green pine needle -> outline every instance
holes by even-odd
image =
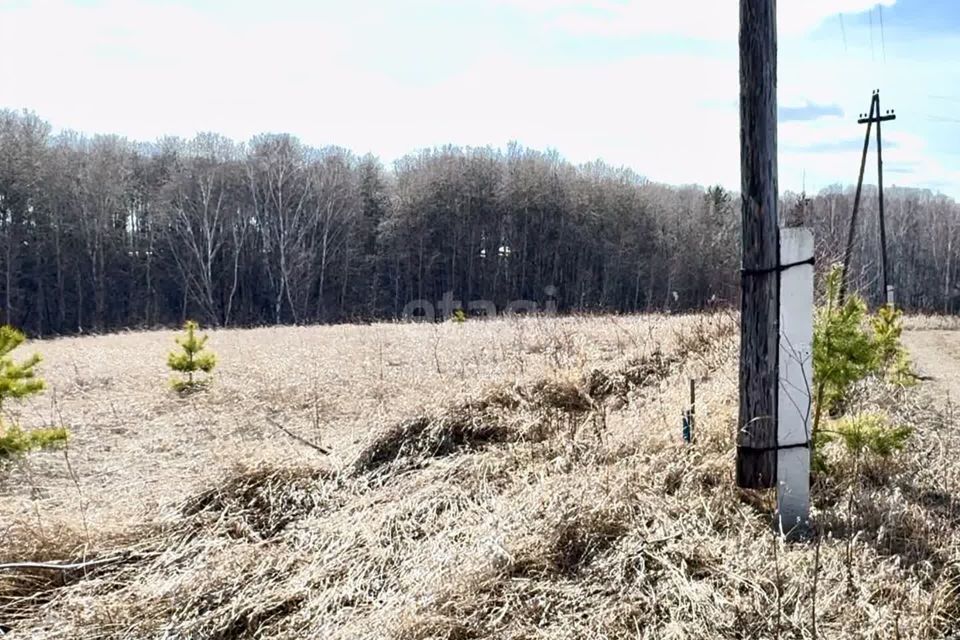
[[[11,352],[23,343],[27,338],[24,334],[13,327],[6,325],[0,327],[0,409],[2,409],[5,401],[10,398],[20,398],[40,392],[45,386],[43,380],[37,378],[34,369],[42,359],[37,353],[18,363],[12,359]]]
[[[184,335],[175,338],[176,343],[182,350],[169,353],[167,360],[168,367],[174,371],[186,375],[186,379],[175,379],[170,383],[174,389],[180,392],[185,392],[197,389],[209,383],[209,379],[199,380],[194,377],[194,373],[210,374],[216,365],[216,355],[204,348],[209,337],[198,335],[199,326],[195,321],[189,320],[184,325]]]
[[[10,325],[0,326],[0,409],[8,399],[17,399],[38,393],[45,388],[44,381],[36,376],[35,366],[41,362],[39,354],[33,354],[20,363],[15,362],[11,353],[25,341],[27,336]],[[26,430],[15,424],[8,425],[0,420],[0,460],[24,454],[32,450],[45,448],[64,443],[68,437],[68,431],[62,427]]]
[[[826,277],[826,304],[817,310],[814,327],[813,366],[818,405],[817,416],[822,413],[837,415],[855,384],[869,377],[879,378],[896,385],[905,386],[915,383],[916,378],[911,369],[908,353],[901,343],[902,325],[901,312],[885,304],[872,317],[868,313],[866,303],[858,295],[850,295],[841,305],[838,299],[843,270],[836,265]],[[890,427],[882,414],[859,414],[844,418],[835,423],[830,433],[822,432],[815,420],[814,430],[814,466],[821,469],[826,465],[820,448],[828,442],[840,439],[850,453],[870,452],[884,458],[903,448],[912,431],[905,427]]]
[[[0,461],[22,455],[32,450],[49,448],[65,444],[69,436],[67,429],[59,427],[25,430],[16,425],[5,426],[0,423]]]
[[[902,426],[890,426],[888,416],[878,413],[861,413],[841,419],[835,423],[832,430],[839,439],[843,441],[848,451],[859,455],[866,452],[874,454],[881,458],[887,458],[894,453],[903,449],[906,445],[906,441],[913,432],[910,427]]]

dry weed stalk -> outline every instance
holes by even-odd
[[[449,382],[437,397],[422,397],[436,383],[432,328],[403,325],[375,327],[381,338],[325,354],[354,364],[356,378],[339,384],[345,369],[317,372],[327,383],[319,431],[336,455],[322,461],[292,453],[288,442],[260,460],[214,472],[194,467],[185,491],[172,492],[146,525],[105,528],[92,477],[83,483],[91,502],[90,535],[53,523],[69,521],[70,510],[48,502],[43,536],[24,518],[0,529],[0,562],[123,556],[124,561],[65,575],[25,571],[0,576],[0,621],[34,638],[483,638],[782,638],[940,637],[960,621],[960,557],[956,541],[957,509],[944,481],[960,471],[942,451],[958,444],[950,418],[913,391],[895,395],[881,387],[862,388],[854,402],[865,408],[877,406],[915,427],[918,436],[895,466],[862,470],[853,531],[843,491],[855,470],[838,464],[839,477],[818,479],[815,507],[820,530],[808,543],[769,545],[772,502],[732,488],[736,335],[728,318],[643,319],[659,329],[652,334],[636,319],[576,319],[468,322],[456,328],[471,347],[444,336],[469,375]],[[197,417],[216,433],[241,435],[262,450],[273,431],[237,433],[238,416],[252,425],[278,406],[285,420],[307,427],[319,420],[311,384],[247,395],[231,387],[231,358],[250,364],[242,332],[217,335],[223,360],[222,382],[197,404]],[[661,423],[658,414],[679,415],[691,376],[698,377],[698,442],[682,446],[678,421]],[[85,430],[92,424],[79,418],[76,469],[82,475],[92,454]],[[131,412],[172,411],[163,400],[148,396],[116,405]],[[36,460],[48,492],[69,491],[69,476],[56,485],[51,458]],[[503,332],[523,336],[520,360],[494,346]],[[847,597],[848,545],[858,569]],[[140,440],[164,457],[166,441]],[[290,347],[303,342],[304,328],[291,329]],[[624,346],[625,331],[648,337]],[[75,398],[64,398],[63,411],[82,406]],[[235,453],[252,458],[252,449],[238,446]],[[168,416],[167,430],[185,427]],[[222,419],[237,404],[241,413]]]

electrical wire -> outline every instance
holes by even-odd
[[[884,63],[886,63],[885,42],[884,28],[883,17],[883,5],[879,3],[878,8],[879,19],[880,23],[881,39],[883,58]]]
[[[843,13],[838,13],[839,20],[843,41],[844,51],[846,54],[848,50],[847,46],[847,42],[844,23],[843,18]]]
[[[928,121],[943,123],[960,123],[960,118],[955,118],[946,116],[942,116],[930,114],[922,114],[925,115]]]

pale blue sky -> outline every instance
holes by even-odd
[[[140,140],[212,130],[242,141],[261,131],[289,131],[311,145],[337,144],[390,161],[408,151],[439,144],[504,146],[510,139],[535,148],[553,148],[575,163],[598,158],[663,182],[739,185],[737,0],[496,0],[212,1],[148,2],[40,0],[0,0],[0,107],[33,109],[59,129],[116,133]],[[782,190],[855,182],[864,131],[855,118],[868,108],[872,88],[881,88],[882,109],[895,108],[899,120],[884,126],[886,184],[927,187],[960,197],[960,0],[779,0],[780,185]],[[875,182],[875,159],[871,156],[866,181]]]

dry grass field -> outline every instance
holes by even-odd
[[[879,406],[917,431],[904,456],[855,478],[839,451],[833,451],[834,470],[815,485],[816,536],[786,544],[771,529],[772,496],[733,488],[737,359],[736,320],[721,314],[705,316],[526,318],[456,323],[272,328],[208,332],[219,361],[210,389],[182,397],[169,389],[165,357],[175,332],[145,332],[33,342],[25,347],[43,353],[47,393],[10,410],[24,426],[66,424],[73,434],[68,450],[37,453],[5,470],[0,481],[0,563],[72,561],[74,569],[0,568],[0,623],[15,638],[411,638],[935,638],[947,635],[960,621],[960,508],[954,497],[960,473],[949,376],[960,369],[960,331],[943,319],[910,319],[908,340],[921,370],[937,379],[909,391],[866,385],[853,401],[861,407]],[[686,446],[679,435],[690,377],[698,381],[697,440]],[[285,432],[330,449],[325,456]]]

